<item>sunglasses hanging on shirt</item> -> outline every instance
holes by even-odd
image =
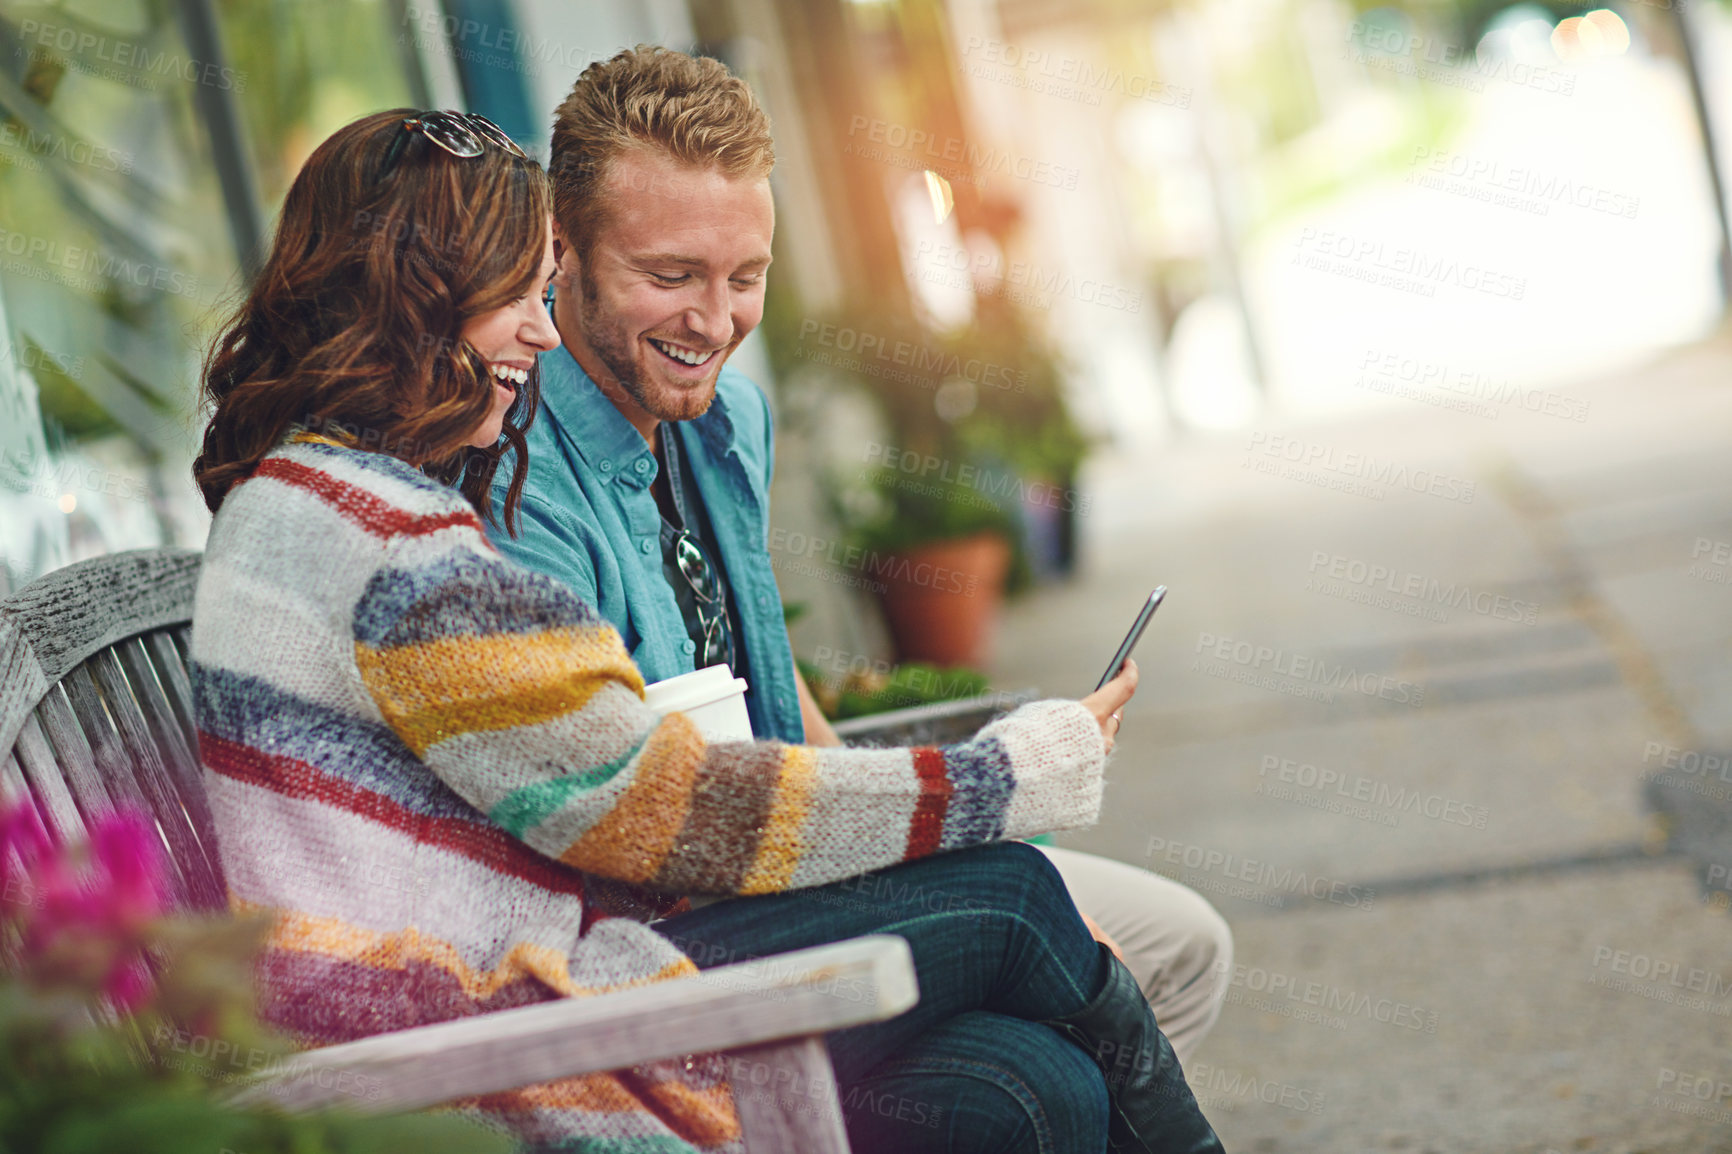
[[[664,478],[676,522],[663,515],[663,545],[665,557],[678,572],[690,590],[700,636],[691,638],[698,647],[694,659],[694,669],[724,663],[731,669],[738,670],[736,645],[722,580],[700,536],[692,531],[693,520],[687,510],[683,476],[684,464],[675,436],[663,435],[659,440],[657,456],[665,465]]]

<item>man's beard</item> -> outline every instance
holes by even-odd
[[[639,367],[634,355],[635,345],[626,334],[605,324],[595,285],[585,267],[580,273],[580,320],[588,345],[626,394],[645,412],[660,421],[684,421],[702,417],[712,403],[715,395],[715,381],[703,390],[661,390],[662,396],[654,396],[639,372]],[[719,350],[717,356],[724,356],[729,350]]]

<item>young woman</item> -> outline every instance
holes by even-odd
[[[212,412],[194,472],[213,512],[191,643],[201,745],[232,901],[276,917],[258,972],[263,1013],[306,1044],[326,1044],[504,1007],[687,976],[708,965],[879,931],[905,936],[915,955],[922,1000],[897,1020],[834,1034],[831,1048],[860,1150],[1101,1152],[1107,1146],[1181,1152],[1219,1149],[1132,978],[1090,937],[1045,858],[1022,845],[989,843],[1094,821],[1116,712],[1135,690],[1134,667],[1085,702],[1037,702],[948,749],[846,751],[754,743],[706,744],[684,716],[652,713],[620,638],[564,586],[500,558],[482,532],[492,474],[513,451],[508,526],[526,464],[522,434],[536,407],[536,356],[559,342],[540,298],[553,269],[546,176],[489,122],[464,114],[397,111],[362,118],[319,146],[290,188],[270,257],[206,365],[204,386]],[[713,1059],[568,1080],[475,1100],[469,1108],[543,1148],[660,1151],[739,1148],[726,1071]],[[759,895],[682,913],[686,894]]]

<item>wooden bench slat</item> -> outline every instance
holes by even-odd
[[[170,639],[179,656],[179,667],[183,670],[190,671],[192,663],[190,658],[191,642],[191,627],[190,621],[186,624],[163,630]],[[189,683],[189,703],[191,701]]]
[[[148,723],[150,732],[207,858],[215,864],[217,859],[213,816],[204,792],[202,769],[195,754],[194,738],[183,725],[165,691],[165,682],[169,679],[154,660],[145,638],[133,638],[114,649]]]
[[[17,622],[9,617],[0,617],[0,748],[10,748],[16,739],[17,729],[34,708],[51,683],[44,677],[30,641]]]
[[[35,798],[16,755],[9,752],[0,764],[0,808],[7,809],[17,806],[27,807],[35,813],[47,830],[52,828],[42,813],[42,808]],[[0,966],[7,970],[15,970],[21,962],[22,930],[9,928],[0,933]],[[21,878],[28,874],[22,854],[15,845],[6,845],[0,860],[6,875]],[[18,892],[9,887],[0,900],[7,903],[28,901],[32,898],[28,891]]]
[[[22,961],[22,930],[8,925],[0,934],[0,966],[7,971],[17,971]],[[24,787],[23,804],[34,806],[15,759],[8,756],[4,773],[5,783],[0,795],[8,804],[12,804],[17,789]],[[25,864],[19,849],[8,845],[0,862],[10,876],[19,877],[25,876]],[[27,901],[27,895],[20,893],[6,893],[5,901]]]
[[[0,764],[0,808],[25,807],[35,814],[46,832],[52,830],[52,825],[43,813],[43,808],[34,794],[16,755],[9,752]],[[16,847],[7,846],[7,864],[17,878],[24,876],[22,871],[23,859]],[[21,900],[18,894],[6,893],[0,900],[13,901]]]
[[[835,1077],[826,1042],[818,1035],[763,1046],[744,1048],[727,1054],[737,1111],[750,1150],[799,1154],[850,1154],[845,1125],[836,1091]]]
[[[75,844],[85,839],[86,831],[84,820],[36,716],[26,716],[12,753],[38,805],[38,811],[50,835],[60,844]]]
[[[215,843],[213,836],[208,853],[181,798],[179,786],[164,763],[162,753],[154,738],[135,688],[126,675],[113,648],[93,655],[78,672],[87,673],[102,697],[109,720],[115,728],[119,744],[114,751],[120,768],[111,772],[130,773],[163,832],[176,863],[185,878],[190,898],[199,909],[226,909],[227,902],[218,867],[214,865]]]
[[[173,903],[179,908],[199,907],[201,903],[184,862],[186,846],[159,819],[156,806],[147,794],[133,771],[132,762],[88,667],[80,666],[61,678],[59,687],[65,694],[78,730],[87,742],[95,764],[116,806],[130,808],[154,819],[168,860]],[[53,734],[58,749],[60,735]]]
[[[71,706],[64,685],[56,685],[41,699],[35,713],[49,744],[49,767],[58,766],[76,804],[84,825],[88,827],[116,810],[116,800],[98,769],[95,756]]]
[[[139,638],[150,659],[159,683],[167,698],[179,723],[187,747],[197,761],[197,723],[188,667],[183,651],[177,647],[171,630],[158,630]]]
[[[24,803],[40,810],[15,755],[8,752],[0,769],[0,804],[9,805]]]

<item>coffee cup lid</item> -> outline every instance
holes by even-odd
[[[650,684],[645,686],[645,703],[660,713],[679,712],[694,709],[736,695],[744,697],[749,685],[744,679],[735,677],[727,665],[719,664]]]

